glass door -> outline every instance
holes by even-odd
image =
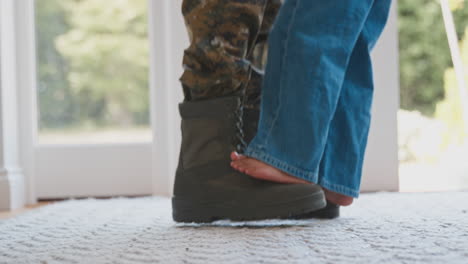
[[[468,80],[468,72],[454,66],[468,67],[468,3],[462,0],[452,1],[400,0],[399,4],[400,44],[401,108],[398,114],[399,130],[399,149],[401,190],[409,192],[418,191],[422,192],[431,191],[451,191],[468,190],[468,117],[466,109],[468,109],[468,89],[463,81]]]
[[[92,0],[35,0],[36,74],[36,129],[34,137],[34,157],[36,193],[38,198],[131,195],[143,195],[152,193],[151,178],[151,153],[152,135],[150,122],[149,75],[148,4],[146,0],[122,0],[114,1]]]

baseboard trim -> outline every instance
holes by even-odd
[[[24,182],[24,178],[22,170],[18,169],[0,169],[0,210],[11,210],[23,207],[25,205]]]

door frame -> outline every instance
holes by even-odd
[[[16,48],[15,54],[16,66],[16,72],[18,99],[17,103],[19,116],[19,135],[20,141],[19,148],[21,165],[24,172],[26,203],[31,204],[36,203],[38,198],[37,186],[37,172],[38,168],[35,157],[37,150],[37,111],[36,82],[37,78],[36,73],[36,55],[35,0],[1,0],[11,2],[15,9],[13,16],[15,36],[14,40]],[[153,147],[151,143],[136,143],[132,145],[139,147],[139,153],[145,152],[151,155]],[[108,144],[98,145],[108,148],[110,153],[120,146],[124,148],[130,144],[121,143],[116,144]],[[40,147],[47,152],[54,151],[54,149],[68,147],[65,145],[55,146],[45,145]],[[151,183],[154,179],[155,171],[149,168],[149,172],[151,176]],[[152,106],[150,123],[152,126],[154,111]],[[148,7],[153,4],[160,1],[148,0]],[[154,67],[154,60],[150,60],[151,72]],[[153,85],[150,86],[150,94],[154,94]],[[147,12],[151,16],[157,15],[155,12]],[[152,158],[148,156],[148,163],[152,163]],[[150,24],[147,31],[150,35]],[[163,99],[158,98],[157,103]],[[149,193],[153,191],[152,185]],[[150,16],[149,21],[154,19]],[[82,146],[74,146],[80,148]],[[148,168],[145,168],[146,173]]]
[[[26,204],[32,204],[37,202],[35,183],[35,173],[33,145],[34,139],[33,137],[36,133],[37,122],[33,114],[35,108],[36,110],[36,99],[35,95],[36,85],[35,65],[36,65],[35,49],[34,0],[1,0],[4,1],[9,1],[14,9],[11,15],[13,19],[12,29],[15,33],[12,40],[15,44],[15,49],[12,51],[13,55],[13,60],[11,65],[15,65],[14,69],[16,82],[16,89],[18,97],[16,101],[18,114],[19,135],[19,155],[21,168],[24,176],[24,191]]]
[[[0,1],[0,210],[5,210],[18,208],[24,206],[24,176],[19,164],[19,136],[17,100],[18,97],[17,88],[16,46],[14,25],[15,23],[14,19],[11,15],[14,11],[14,2],[10,1]]]
[[[398,16],[398,1],[392,1],[392,4],[387,25],[372,54],[375,86],[373,106],[372,107],[372,118],[367,149],[365,156],[361,188],[361,192],[386,191],[399,191],[400,187],[399,174],[398,145],[398,124],[397,115],[399,108],[400,87],[399,82],[399,55],[398,32],[398,24],[397,20]]]
[[[188,36],[185,29],[184,22],[181,12],[182,0],[149,0],[149,5],[151,56],[151,75],[150,79],[151,87],[151,98],[153,131],[154,144],[153,145],[153,163],[155,167],[153,177],[153,186],[154,194],[168,196],[172,195],[173,184],[178,160],[179,148],[181,140],[180,125],[180,118],[177,104],[183,100],[183,96],[181,86],[178,80],[182,73],[182,65],[183,51],[186,47],[188,42]],[[158,124],[164,124],[159,127]]]

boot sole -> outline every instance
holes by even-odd
[[[309,213],[324,208],[326,203],[323,192],[320,191],[301,198],[285,202],[284,201],[256,207],[247,207],[244,205],[235,205],[224,203],[201,203],[194,200],[196,199],[186,199],[176,197],[172,198],[173,218],[175,222],[190,223],[208,223],[219,220],[246,221],[272,219],[289,219],[295,216]]]
[[[340,215],[340,206],[333,204],[328,203],[326,207],[319,210],[304,214],[293,217],[293,219],[308,219],[312,218],[323,219],[334,219],[339,217]]]

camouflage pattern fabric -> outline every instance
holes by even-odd
[[[281,0],[184,0],[182,10],[190,39],[190,46],[185,50],[183,62],[184,72],[180,79],[182,84],[186,101],[192,101],[216,98],[226,96],[239,95],[244,96],[245,108],[258,108],[260,100],[260,91],[266,59],[268,34],[281,5]]]

